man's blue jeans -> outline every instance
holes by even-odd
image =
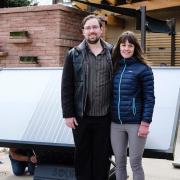
[[[19,176],[23,175],[25,174],[25,170],[26,166],[28,168],[27,172],[31,173],[29,174],[32,175],[34,174],[35,167],[35,163],[34,165],[32,162],[21,161],[19,161],[12,159],[12,158],[10,155],[9,157],[11,161],[12,168],[14,175]]]

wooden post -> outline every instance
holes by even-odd
[[[58,2],[58,0],[52,0],[52,4],[57,4]]]
[[[141,46],[145,54],[146,50],[146,7],[145,6],[141,6],[140,10],[141,12]]]
[[[171,66],[175,66],[175,53],[176,49],[175,34],[176,34],[175,29],[176,20],[177,19],[173,18],[171,20],[171,27],[170,25],[171,31]]]

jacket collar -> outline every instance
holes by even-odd
[[[126,58],[121,58],[119,62],[121,66],[123,64],[124,64],[128,65],[139,62],[138,59],[137,59],[133,57],[129,58],[124,59]]]

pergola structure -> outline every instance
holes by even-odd
[[[131,8],[135,9],[139,9],[141,5],[142,6],[146,6],[146,10],[149,11],[160,9],[162,9],[167,8],[180,6],[180,1],[178,0],[166,0],[165,2],[161,0],[118,0],[118,3],[119,1],[121,7]],[[107,0],[110,2],[111,2],[111,0]]]
[[[52,4],[56,4],[60,2],[65,4],[68,3],[72,3],[72,6],[85,11],[97,13],[97,14],[106,15],[111,16],[109,15],[114,15],[114,18],[109,18],[109,24],[117,24],[118,26],[117,22],[120,22],[120,18],[119,17],[124,14],[117,13],[114,13],[111,9],[112,6],[123,8],[128,8],[134,10],[139,10],[142,6],[146,7],[146,12],[149,12],[155,10],[159,10],[167,8],[177,7],[179,6],[180,8],[180,1],[178,0],[166,0],[165,2],[161,0],[78,0],[80,1],[72,0],[52,0]],[[105,9],[100,9],[97,7],[89,7],[92,6],[92,3],[95,4],[104,6],[105,5],[109,6],[109,10]],[[116,21],[116,18],[118,18],[118,21]],[[125,22],[121,21],[122,24]]]
[[[161,0],[84,0],[84,2],[87,2],[99,4],[113,5],[113,6],[129,8],[136,9],[136,10],[140,8],[142,6],[146,6],[146,10],[149,11],[160,9],[162,9],[167,8],[180,6],[180,1],[178,0],[166,0],[165,2]],[[75,3],[75,5],[82,9],[85,8],[87,7],[83,5],[78,3]],[[57,3],[61,0],[53,0],[53,3]],[[64,0],[64,2],[66,1],[68,0]]]
[[[154,5],[156,5],[161,1],[155,0],[144,1],[140,0],[123,0],[119,1],[107,0],[96,0],[97,4],[91,1],[73,0],[73,5],[83,10],[100,14],[103,14],[107,16],[113,13],[114,16],[120,15],[124,15],[136,18],[136,29],[141,31],[141,45],[145,53],[146,51],[146,31],[156,33],[166,33],[170,35],[171,35],[171,66],[175,66],[175,19],[167,20],[163,21],[163,20],[156,19],[146,15],[146,11],[151,9],[152,10],[158,7]],[[164,7],[162,2],[159,4],[163,5],[158,8],[165,8],[169,5],[173,6],[177,6],[180,5],[180,1],[176,0],[177,1],[171,1],[171,2],[167,0],[167,3],[164,3],[165,5]],[[141,5],[146,5],[144,6]]]

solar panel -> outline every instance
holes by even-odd
[[[0,146],[11,146],[11,144],[27,144],[41,146],[70,147],[74,148],[74,143],[71,129],[67,128],[62,117],[61,102],[61,84],[62,68],[5,68],[0,71]],[[180,95],[179,93],[180,83],[179,79],[180,75],[180,68],[161,67],[159,68],[153,68],[155,80],[155,91],[156,101],[153,118],[145,149],[145,153],[146,157],[151,157],[173,159],[178,125],[178,121],[180,117]]]
[[[74,145],[71,130],[65,126],[62,116],[61,103],[61,81],[62,69],[53,68],[49,69],[33,68],[30,69],[3,69],[0,73],[0,82],[1,86],[0,91],[0,112],[1,116],[0,123],[1,123],[0,130],[0,139],[8,143],[13,141],[24,142],[32,144],[48,144]]]

